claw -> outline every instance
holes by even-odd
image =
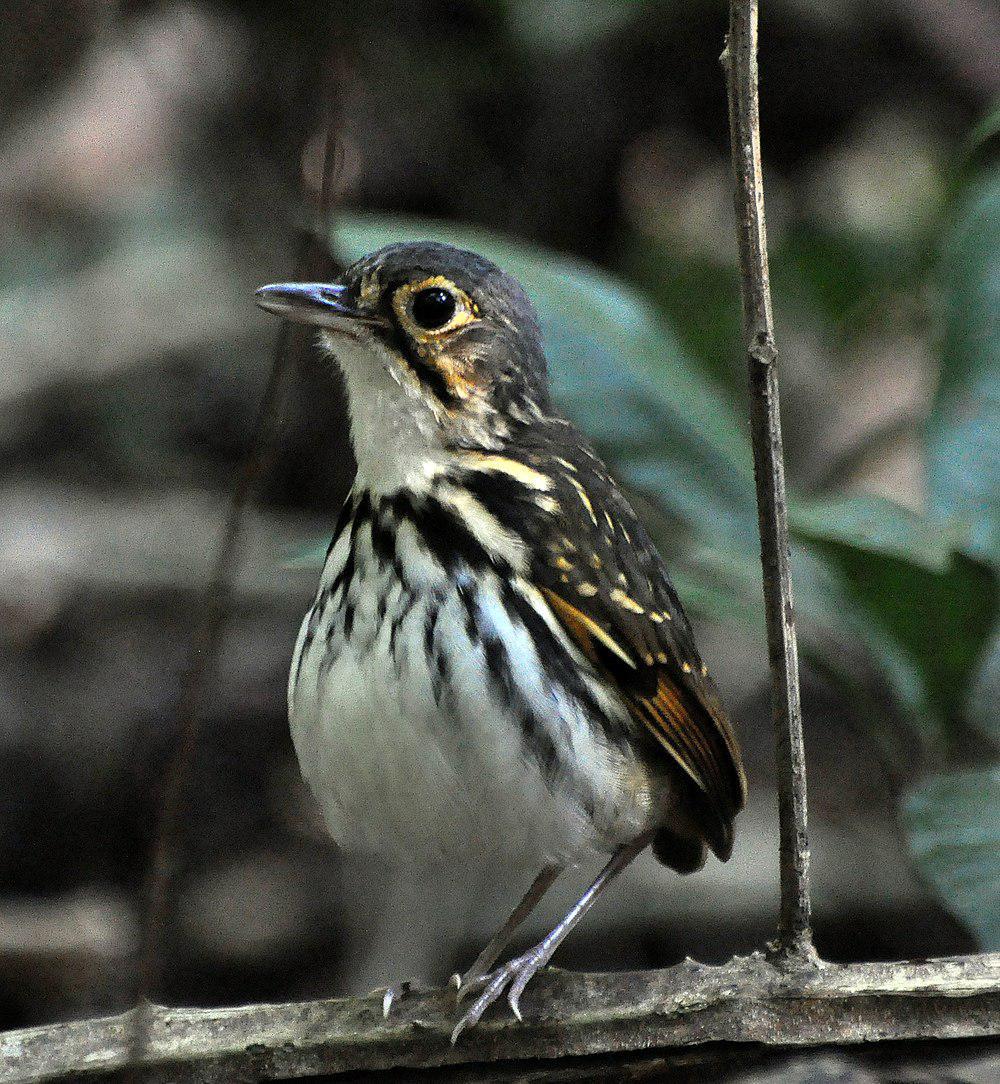
[[[478,1023],[487,1009],[500,995],[514,973],[517,961],[511,961],[488,976],[489,980],[484,991],[459,1021],[452,1033],[452,1046],[456,1043],[458,1038],[465,1029]]]
[[[382,1001],[382,1012],[384,1020],[389,1017],[396,1002],[406,996],[410,991],[412,985],[410,981],[403,981],[398,983],[394,983],[385,990]]]
[[[603,870],[564,917],[539,944],[484,977],[487,986],[472,1006],[460,1019],[452,1032],[451,1041],[453,1046],[465,1029],[478,1023],[486,1010],[513,980],[506,998],[516,1019],[521,1020],[520,999],[527,984],[538,971],[547,964],[558,947],[608,885],[652,840],[654,830],[649,830],[615,851]],[[473,978],[462,977],[457,988],[457,1001],[466,990],[480,981],[476,969],[488,967],[509,940],[511,934],[558,873],[558,866],[544,869],[525,898],[499,933],[483,951],[472,966]]]
[[[485,982],[485,988],[474,1003],[459,1021],[452,1033],[451,1041],[453,1046],[466,1028],[476,1025],[490,1006],[497,1000],[509,985],[507,1001],[518,1022],[523,1020],[520,1008],[520,999],[528,983],[550,957],[553,951],[543,943],[498,968],[486,976],[477,976],[457,992],[462,996],[473,983]]]
[[[455,1000],[458,1005],[472,992],[488,984],[493,977],[494,973],[480,974],[471,974],[467,973],[464,977],[457,974],[452,977],[451,982],[455,989]]]
[[[531,954],[532,958],[521,967],[508,993],[508,1002],[515,1016],[521,1021],[519,1005],[520,999],[528,983],[534,976],[548,961],[550,953],[541,952]]]

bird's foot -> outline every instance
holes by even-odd
[[[451,1044],[455,1044],[464,1030],[477,1024],[487,1009],[507,990],[507,1001],[516,1018],[521,1021],[520,999],[527,984],[538,971],[547,964],[556,946],[543,941],[523,954],[511,960],[485,975],[453,976],[452,983],[458,978],[456,994],[458,1000],[473,989],[484,986],[481,994],[458,1022],[451,1035]]]

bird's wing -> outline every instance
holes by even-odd
[[[699,655],[688,620],[664,568],[663,561],[632,508],[598,459],[567,427],[567,439],[556,448],[522,452],[517,461],[486,455],[465,482],[484,505],[523,539],[531,556],[530,578],[560,626],[621,699],[639,734],[646,734],[684,772],[703,799],[697,803],[705,838],[717,855],[727,858],[732,846],[732,821],[745,802],[746,782],[737,741],[713,682]]]
[[[530,537],[531,576],[561,627],[620,697],[640,733],[646,733],[674,761],[702,795],[701,819],[708,843],[719,857],[728,857],[732,844],[732,820],[745,803],[746,782],[737,741],[714,685],[696,649],[691,628],[656,549],[627,500],[592,452],[574,443],[558,453],[527,456],[533,468],[549,480],[545,489],[515,500],[516,487],[508,486],[504,509],[517,517],[517,529]]]
[[[745,802],[745,784],[740,755],[730,724],[701,661],[688,661],[670,635],[671,626],[641,628],[644,615],[630,614],[624,618],[610,607],[595,604],[593,599],[568,598],[570,592],[544,586],[541,590],[557,618],[588,659],[616,689],[632,717],[680,767],[704,796],[707,816],[706,833],[713,848],[720,857],[728,857],[732,843],[732,819]]]

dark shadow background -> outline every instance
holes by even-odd
[[[165,759],[175,737],[178,682],[226,504],[265,379],[277,326],[252,306],[252,288],[290,275],[296,230],[317,198],[326,104],[333,86],[342,148],[336,206],[427,215],[502,230],[593,261],[650,293],[690,354],[744,413],[724,88],[717,61],[726,29],[723,3],[574,0],[399,3],[23,3],[8,13],[0,58],[0,230],[6,256],[0,284],[0,977],[0,1027],[14,1027],[125,1007],[133,989],[141,894]],[[929,277],[967,135],[1000,91],[1000,23],[987,0],[777,1],[765,5],[761,37],[763,135],[790,478],[806,492],[872,492],[921,509],[927,488],[918,435],[936,387],[935,301]],[[247,538],[236,600],[190,783],[179,894],[157,998],[200,1005],[321,995],[426,967],[438,982],[468,958],[505,900],[471,901],[428,906],[441,920],[413,960],[379,929],[411,930],[421,893],[382,894],[369,874],[340,861],[318,825],[292,756],[283,703],[288,656],[316,574],[284,568],[286,553],[326,531],[352,470],[338,390],[316,359],[303,356]],[[928,763],[902,719],[889,772],[857,700],[809,667],[804,674],[815,862],[817,944],[832,959],[892,958],[974,950],[974,938],[933,899],[912,868],[895,819],[898,794]],[[684,882],[643,866],[559,954],[563,967],[643,966],[750,951],[772,933],[776,901],[775,813],[765,651],[755,634],[701,619],[705,651],[743,733],[753,793],[734,860]],[[957,730],[958,759],[978,764],[989,746]],[[893,711],[890,694],[874,681],[866,693]]]

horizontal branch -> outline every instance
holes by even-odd
[[[408,996],[388,1022],[381,1018],[381,996],[219,1009],[151,1008],[149,1040],[142,1068],[132,1080],[220,1082],[238,1079],[268,1080],[400,1068],[425,1068],[682,1047],[720,1041],[800,1046],[900,1040],[1000,1037],[1000,953],[903,963],[823,964],[778,968],[759,954],[714,968],[690,962],[660,971],[584,975],[552,970],[541,973],[526,995],[524,1024],[501,1010],[465,1034],[454,1049],[448,1042],[455,1011],[449,992],[435,991]],[[127,1015],[26,1029],[0,1036],[0,1083],[15,1084],[26,1082],[111,1079],[122,1072],[131,1017]]]

